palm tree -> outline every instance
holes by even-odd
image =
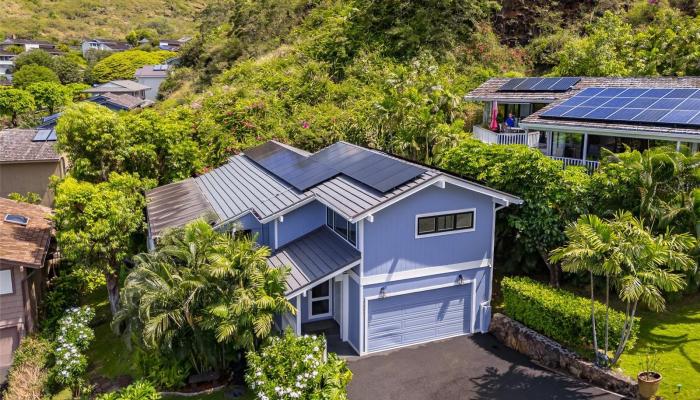
[[[128,325],[127,334],[137,336],[139,345],[188,363],[198,372],[222,368],[243,351],[252,349],[271,332],[273,316],[280,312],[296,312],[284,296],[287,270],[268,267],[266,260],[270,250],[259,246],[250,238],[234,238],[230,235],[218,233],[204,220],[197,220],[165,235],[154,253],[136,256],[137,267],[127,276],[122,293],[123,307],[115,318],[115,324],[124,322]]]
[[[614,365],[618,361],[627,343],[634,326],[637,306],[640,301],[653,311],[661,311],[665,309],[665,301],[662,293],[678,291],[685,287],[684,272],[693,271],[696,267],[696,262],[688,253],[697,243],[695,238],[687,233],[679,234],[666,233],[656,236],[645,226],[643,221],[634,217],[628,212],[617,212],[612,219],[605,220],[593,215],[584,215],[574,223],[568,226],[565,233],[569,241],[567,245],[551,252],[551,262],[560,262],[564,271],[571,272],[588,271],[591,281],[591,291],[593,335],[594,348],[597,362],[602,363],[598,351],[594,306],[595,302],[594,283],[594,276],[606,276],[606,309],[609,309],[609,289],[611,284],[617,290],[619,298],[626,304],[625,321],[617,347],[611,361],[607,363],[609,327],[607,313],[605,324],[604,365]]]

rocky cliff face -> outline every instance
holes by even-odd
[[[503,43],[511,46],[528,44],[535,36],[552,31],[559,27],[564,27],[574,25],[581,25],[587,22],[593,17],[602,14],[605,10],[622,11],[627,9],[633,0],[561,0],[557,1],[547,0],[500,0],[502,8],[500,12],[495,15],[493,23],[495,31],[499,34]]]

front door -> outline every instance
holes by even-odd
[[[308,309],[309,313],[308,318],[310,320],[330,317],[332,314],[332,286],[331,288],[332,279],[319,284],[311,289],[308,297],[309,305]]]

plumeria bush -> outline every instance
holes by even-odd
[[[275,400],[290,399],[313,400],[342,400],[347,399],[346,387],[353,375],[346,366],[346,362],[333,353],[327,353],[325,339],[317,336],[307,336],[297,337],[289,330],[281,337],[272,337],[268,345],[263,347],[261,351],[248,353],[248,369],[246,375],[246,381],[259,400]]]
[[[84,375],[87,368],[87,359],[85,352],[94,338],[94,333],[89,324],[95,315],[91,307],[69,308],[58,322],[58,328],[56,334],[54,354],[55,358],[55,364],[52,372],[55,383],[68,387],[77,395],[84,391],[85,385]]]

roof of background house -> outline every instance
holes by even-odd
[[[292,270],[286,279],[287,287],[285,294],[289,295],[307,286],[311,286],[332,274],[359,261],[361,257],[360,252],[326,227],[322,226],[307,234],[279,248],[269,257],[267,262],[270,266],[280,268],[288,265]]]
[[[449,178],[454,183],[466,185],[472,189],[509,202],[518,203],[522,201],[517,197],[456,177],[442,171],[427,167],[421,168],[416,176],[399,182],[397,186],[382,192],[346,175],[342,172],[329,174],[327,178],[303,190],[298,189],[257,163],[244,153],[230,158],[228,163],[196,178],[152,190],[147,193],[149,222],[152,236],[157,237],[165,228],[180,226],[206,212],[214,211],[219,224],[238,219],[246,214],[250,213],[262,222],[267,222],[306,203],[316,199],[336,210],[350,220],[360,219],[362,215],[421,185],[433,183]],[[284,157],[282,167],[294,172],[299,161],[303,162],[320,154],[337,150],[339,146],[352,149],[356,153],[379,155],[382,160],[393,160],[405,164],[407,168],[418,165],[384,153],[343,142],[339,142],[315,153],[311,154],[278,142],[272,141],[246,151],[251,154],[264,147],[283,148],[292,152],[294,160]],[[182,203],[193,201],[194,207],[185,207]]]
[[[51,209],[47,207],[18,202],[0,197],[0,265],[19,265],[34,268],[41,268],[49,248],[52,230],[52,224],[50,219]],[[7,214],[20,215],[29,219],[26,226],[4,221]]]
[[[32,141],[37,133],[37,129],[11,129],[9,130],[0,131],[0,163],[32,162],[47,161],[57,161],[61,158],[54,148],[55,141]]]
[[[166,64],[162,64],[160,65],[147,65],[136,70],[135,74],[134,76],[138,78],[141,77],[147,78],[149,77],[166,78],[170,69],[170,65]]]
[[[134,81],[128,80],[114,80],[85,90],[82,92],[89,93],[109,93],[132,92],[144,90],[148,90],[151,88]]]
[[[571,97],[583,89],[591,87],[615,87],[638,88],[653,88],[657,87],[670,88],[695,87],[700,89],[700,77],[646,77],[626,78],[604,77],[581,77],[580,81],[573,86],[570,90],[562,92],[548,92],[544,91],[534,92],[521,91],[517,92],[507,92],[498,90],[512,78],[492,78],[467,94],[464,99],[468,101],[483,101],[516,102],[549,103]]]
[[[7,38],[1,43],[4,44],[10,45],[17,44],[33,44],[49,46],[54,46],[53,44],[47,41],[28,39],[15,39]]]
[[[127,50],[133,47],[128,43],[129,42],[107,39],[94,38],[92,39],[88,39],[83,42],[95,42],[106,45],[112,49],[117,50]]]
[[[139,98],[126,93],[122,94],[118,94],[109,92],[92,97],[88,101],[103,105],[109,105],[126,110],[129,110],[140,107],[145,107],[153,104],[152,101]]]

